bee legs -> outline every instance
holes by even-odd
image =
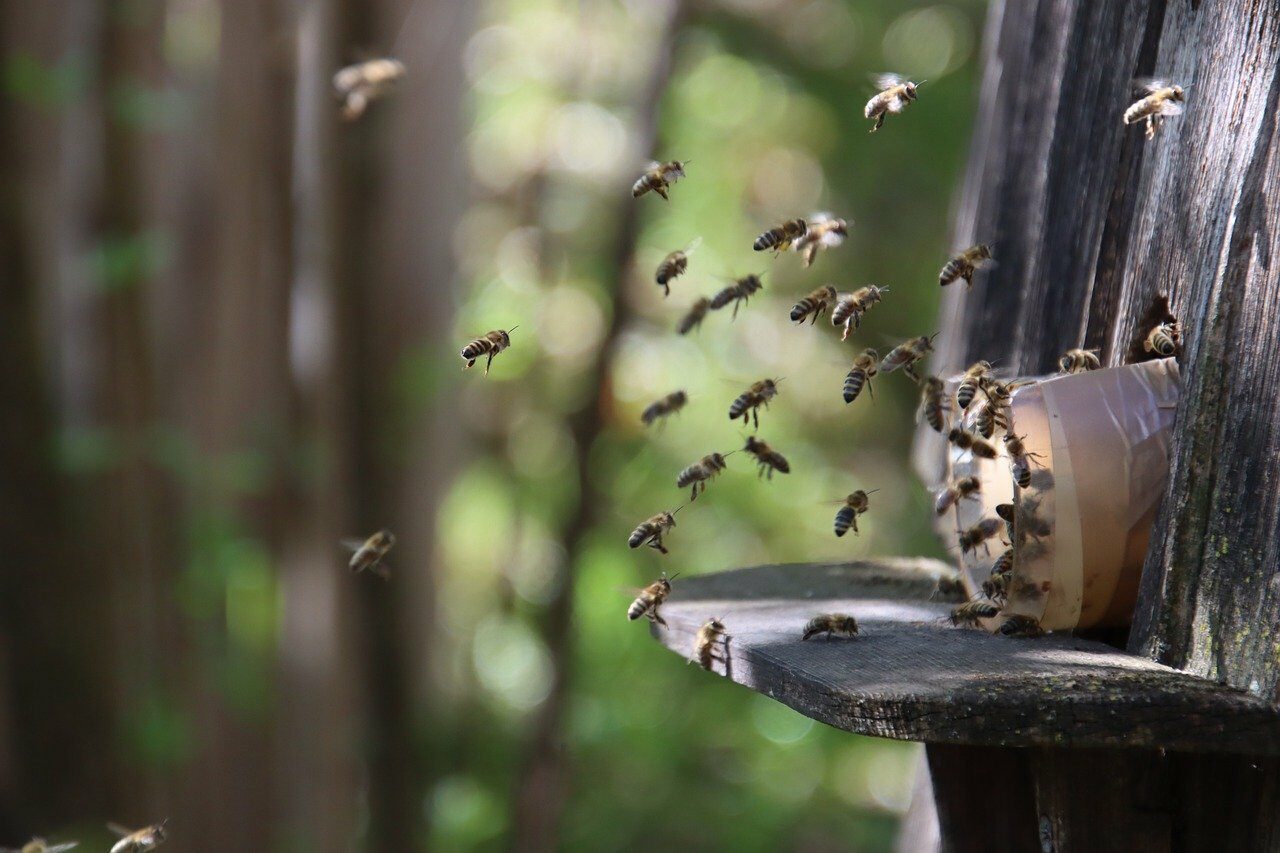
[[[488,356],[484,373],[485,376],[489,375],[489,372],[491,365],[493,359],[496,354],[496,352],[491,351]]]
[[[664,297],[668,297],[670,293],[670,289],[669,285],[664,283],[663,285],[664,289]]]
[[[463,369],[464,370],[474,366],[476,362],[476,359],[469,359],[466,363]]]
[[[664,199],[669,201],[669,197],[665,187],[660,185],[654,187],[654,191]]]
[[[651,622],[662,625],[665,628],[670,628],[666,622],[660,615],[656,607],[654,607],[647,615]]]
[[[666,556],[669,552],[663,544],[660,536],[655,536],[648,543],[650,547],[655,549]]]
[[[879,130],[883,126],[885,119],[885,113],[882,112],[876,117],[876,121],[873,127],[868,133],[874,133]]]

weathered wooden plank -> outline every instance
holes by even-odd
[[[928,560],[763,566],[680,580],[661,612],[669,628],[655,627],[655,635],[666,646],[689,658],[697,629],[711,615],[723,618],[730,634],[728,677],[822,722],[856,733],[935,743],[999,746],[1053,745],[1067,747],[1113,746],[1177,748],[1192,751],[1280,752],[1280,713],[1265,700],[1182,673],[1103,644],[1066,635],[1052,635],[1033,640],[1007,638],[950,626],[945,619],[952,603],[929,598],[937,586],[931,574],[948,570]],[[800,640],[800,630],[810,617],[822,612],[846,612],[858,618],[863,633],[852,641]],[[904,570],[917,575],[900,583],[893,578]]]

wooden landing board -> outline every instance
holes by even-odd
[[[883,560],[874,562],[773,565],[678,579],[661,611],[670,628],[653,627],[659,641],[682,656],[690,658],[696,630],[711,616],[722,617],[730,634],[728,671],[716,663],[716,671],[820,721],[854,733],[937,743],[1010,746],[1114,747],[1162,747],[1181,750],[1280,753],[1280,714],[1265,701],[1128,654],[1101,643],[1058,633],[1035,639],[1014,639],[951,626],[944,620],[952,604],[935,595],[936,577],[948,568],[928,560]],[[862,633],[854,640],[799,640],[803,624],[822,611],[855,615]]]

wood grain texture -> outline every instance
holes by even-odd
[[[1270,703],[1097,643],[1061,634],[1033,640],[1011,639],[951,626],[944,621],[952,603],[932,599],[937,577],[949,568],[923,560],[761,566],[679,581],[661,612],[670,627],[655,627],[656,638],[688,659],[698,627],[713,615],[723,618],[731,636],[728,676],[815,719],[860,734],[950,744],[998,746],[1054,745],[1063,747],[1142,746],[1244,752],[1280,752],[1280,716]],[[861,626],[861,636],[851,641],[799,640],[807,619],[825,611],[855,615]]]

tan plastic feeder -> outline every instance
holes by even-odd
[[[941,533],[957,552],[956,531],[996,516],[996,505],[1013,502],[1045,523],[1041,537],[1027,536],[1014,545],[1014,568],[1003,613],[986,626],[994,630],[1007,614],[1031,615],[1047,630],[1127,625],[1131,619],[1153,519],[1167,482],[1170,435],[1180,388],[1177,362],[1173,358],[1035,380],[1015,391],[1012,400],[1010,433],[1023,436],[1027,451],[1040,456],[1033,460],[1030,487],[1017,490],[1000,432],[991,440],[1002,451],[996,460],[976,459],[948,444],[948,469],[952,478],[976,475],[982,483],[980,497],[958,501],[958,508],[939,519]],[[999,536],[961,558],[968,592],[978,594],[994,562],[1006,546]],[[959,379],[947,382],[952,401]]]

